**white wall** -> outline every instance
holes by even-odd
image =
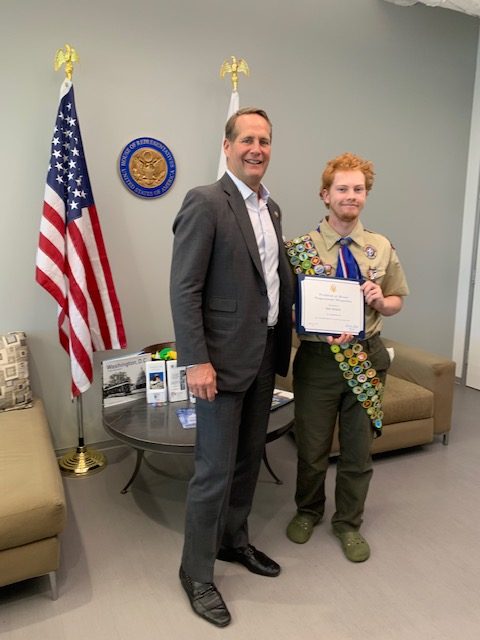
[[[388,235],[399,250],[413,291],[402,314],[387,321],[385,334],[450,356],[452,345],[467,154],[478,34],[477,20],[455,12],[423,7],[402,8],[377,0],[298,0],[294,4],[273,0],[244,0],[240,4],[224,0],[136,0],[103,0],[95,2],[3,0],[0,6],[0,74],[2,86],[0,127],[2,188],[0,274],[0,331],[23,329],[29,334],[33,389],[44,398],[57,448],[77,444],[76,413],[69,399],[69,364],[57,341],[54,302],[34,281],[34,263],[50,143],[62,74],[53,72],[53,53],[68,42],[81,54],[74,75],[77,104],[92,185],[125,322],[130,351],[173,336],[168,299],[168,276],[171,253],[171,224],[188,187],[215,179],[222,128],[230,93],[229,82],[217,76],[222,61],[232,54],[246,58],[252,70],[250,79],[240,78],[240,103],[264,106],[274,123],[273,154],[266,182],[283,209],[287,237],[310,230],[324,214],[318,194],[319,175],[327,159],[348,149],[374,160],[378,177],[364,215],[365,224]],[[173,151],[177,162],[177,182],[165,197],[150,202],[133,197],[122,185],[117,174],[118,155],[128,140],[145,135],[160,139]],[[84,396],[85,434],[90,444],[107,438],[101,424],[100,361],[113,353],[95,355],[95,384]]]
[[[472,346],[469,325],[470,321],[473,335],[478,338],[478,330],[475,322],[478,317],[478,306],[476,317],[469,318],[469,314],[475,310],[475,304],[470,304],[469,298],[471,289],[472,267],[475,262],[475,248],[478,244],[477,213],[479,194],[480,164],[480,46],[477,50],[477,58],[475,86],[472,110],[469,147],[462,226],[462,236],[460,252],[456,312],[454,330],[453,357],[456,362],[456,375],[461,378],[464,374],[464,367],[467,361],[477,369],[476,361],[472,361],[472,357],[465,353],[465,350]],[[479,284],[477,275],[476,281],[477,293]],[[477,256],[477,268],[480,268],[480,263]],[[476,303],[478,304],[478,292]]]

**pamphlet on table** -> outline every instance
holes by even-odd
[[[275,388],[273,393],[271,407],[270,411],[272,411],[294,400],[294,394],[288,391]]]
[[[120,404],[131,402],[145,395],[146,391],[146,364],[151,358],[151,354],[139,353],[138,353],[102,361],[102,375],[103,379],[102,388],[103,403],[104,407],[108,407]]]

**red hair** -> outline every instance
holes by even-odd
[[[372,189],[374,178],[373,163],[349,152],[347,152],[330,160],[327,164],[323,172],[322,177],[321,192],[325,189],[329,189],[333,182],[336,171],[361,171],[365,177],[365,184],[367,193]]]

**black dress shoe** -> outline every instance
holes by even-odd
[[[231,622],[231,616],[220,594],[213,583],[204,583],[195,581],[185,573],[182,567],[180,567],[179,574],[181,583],[188,597],[193,610],[201,617],[213,624],[219,627],[225,627]]]
[[[262,552],[251,545],[243,548],[221,548],[217,555],[218,559],[229,562],[237,562],[245,566],[250,572],[269,577],[274,577],[278,576],[281,570],[280,566],[274,561]]]

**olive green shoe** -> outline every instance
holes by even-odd
[[[319,518],[313,514],[305,513],[297,513],[292,519],[288,525],[286,533],[288,538],[293,542],[300,544],[306,543],[312,535],[314,526],[319,523]]]
[[[370,548],[367,542],[361,534],[357,531],[335,532],[335,535],[340,539],[343,551],[348,559],[353,562],[364,562],[370,557]]]

